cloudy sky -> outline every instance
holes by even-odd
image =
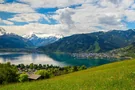
[[[39,32],[49,34],[55,33],[56,34],[70,35],[78,33],[88,33],[98,31],[102,31],[115,30],[113,29],[120,30],[125,30],[131,28],[135,28],[135,0],[0,0],[0,27],[6,28],[5,29],[9,32],[11,32],[16,33],[20,35],[27,34],[33,32]]]

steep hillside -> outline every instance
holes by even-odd
[[[70,53],[77,52],[104,52],[115,49],[127,46],[128,45],[135,41],[135,30],[119,31],[121,30],[112,30],[114,31],[104,32],[98,32],[87,34],[80,34],[74,35],[67,37],[64,38],[52,44],[42,47],[38,48],[45,51],[46,52],[72,52]]]
[[[38,81],[34,82],[30,82],[14,84],[2,86],[0,86],[0,90],[55,90],[53,89],[58,90],[134,90],[135,88],[135,60],[128,60],[126,61],[118,62],[105,65],[88,69],[86,70],[61,76],[46,80]]]
[[[28,48],[33,46],[31,42],[26,39],[25,39],[20,36],[13,34],[6,34],[1,36],[0,37],[0,48],[3,48],[1,49],[6,48]]]
[[[13,33],[10,33],[5,30],[6,29],[0,28],[0,49],[14,48],[28,48],[33,46],[33,44],[28,40],[20,36]]]
[[[111,54],[112,53],[117,55],[121,57],[133,57],[134,59],[135,55],[135,42],[123,48],[118,49],[110,51],[109,53]]]

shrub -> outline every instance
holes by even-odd
[[[42,76],[41,77],[45,79],[49,78],[53,76],[52,72],[47,70],[39,70],[35,73]]]
[[[88,68],[84,65],[83,65],[78,69],[80,70],[84,70]]]
[[[26,74],[20,74],[19,79],[20,82],[23,82],[28,81],[28,75]]]
[[[9,64],[11,63],[6,63],[8,64],[0,64],[0,84],[4,84],[14,82],[18,81],[17,80],[18,74],[15,72],[17,72],[17,68],[11,65]]]

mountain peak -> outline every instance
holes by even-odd
[[[4,28],[0,27],[0,35],[2,35],[6,34],[6,30]]]
[[[26,35],[22,36],[28,39],[35,37],[34,38],[36,37],[37,38],[49,38],[54,37],[59,39],[64,37],[63,36],[62,34],[48,34],[36,32],[34,32],[30,33],[29,35]]]
[[[59,34],[48,34],[36,32],[33,32],[28,35],[24,35],[23,37],[29,40],[34,44],[32,45],[38,46],[42,46],[47,45],[53,43],[57,41],[61,38],[63,38],[63,35]]]

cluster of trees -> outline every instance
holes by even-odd
[[[0,64],[0,84],[4,84],[16,82],[22,82],[29,81],[28,76],[27,72],[28,73],[31,73],[39,75],[41,75],[41,79],[47,79],[52,77],[61,75],[74,72],[77,71],[83,70],[87,68],[84,65],[80,66],[70,66],[62,67],[50,65],[35,64],[31,63],[30,65],[18,64],[20,65],[12,65],[9,63],[5,63],[7,64]]]
[[[10,65],[10,63],[5,63],[7,64],[0,64],[0,84],[5,84],[15,82],[19,81],[18,80],[18,76],[17,71],[18,71],[16,67],[14,65]]]
[[[82,70],[86,69],[86,66],[82,65],[83,66],[74,66],[60,67],[56,67],[45,69],[38,70],[34,73],[37,74],[41,75],[41,78],[44,79],[50,78],[54,76],[57,76],[70,73]]]
[[[29,72],[32,72],[36,74],[41,75],[41,79],[47,79],[52,77],[61,75],[71,73],[73,72],[82,70],[87,69],[86,66],[82,65],[83,66],[70,66],[62,67],[50,65],[49,64],[45,65],[39,64],[34,64],[32,63],[29,65],[20,64],[15,67],[19,68],[23,73],[19,76],[20,79],[18,80],[21,82],[28,81],[27,76],[28,78],[27,74],[23,74]]]
[[[42,69],[55,68],[61,68],[59,66],[55,66],[47,64],[46,65],[38,64],[34,64],[32,63],[29,65],[20,64],[16,65],[16,67],[22,69],[22,70],[25,69],[23,70],[32,69],[38,70]]]

